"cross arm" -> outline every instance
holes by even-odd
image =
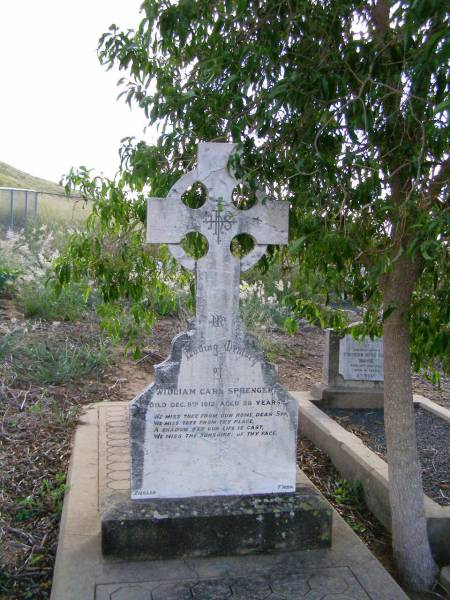
[[[187,232],[199,230],[199,226],[194,217],[193,210],[186,207],[177,199],[166,198],[149,198],[147,205],[147,243],[161,243],[176,244],[180,242]]]
[[[246,211],[240,211],[239,229],[239,233],[247,233],[251,235],[257,244],[288,244],[288,225],[289,203],[284,201],[278,201],[267,199],[263,204],[260,200],[256,206]]]

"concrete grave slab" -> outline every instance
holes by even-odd
[[[333,513],[333,547],[253,556],[174,560],[141,561],[105,559],[101,552],[100,517],[98,506],[108,495],[117,493],[109,484],[119,481],[129,486],[129,476],[115,457],[127,456],[125,446],[110,445],[115,438],[107,435],[127,410],[127,403],[103,403],[88,410],[76,432],[68,479],[69,488],[65,497],[53,583],[51,600],[167,600],[189,598],[212,599],[217,600],[221,598],[287,600],[305,598],[309,600],[408,600],[406,595],[337,513]],[[299,470],[297,476],[297,486],[313,486]]]

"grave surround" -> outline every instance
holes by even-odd
[[[303,597],[309,600],[407,600],[407,597],[373,556],[365,545],[335,511],[333,515],[333,546],[289,552],[227,557],[132,561],[127,558],[110,559],[102,555],[99,504],[106,503],[109,495],[119,493],[127,487],[129,496],[129,472],[121,459],[129,442],[127,431],[127,402],[103,402],[87,409],[76,430],[60,527],[59,540],[52,586],[51,600],[178,600],[184,597],[202,600],[220,600],[223,596],[248,600],[261,597],[272,600],[292,600]],[[304,474],[297,470],[297,488],[314,488]],[[117,446],[114,441],[119,434],[121,446]],[[117,427],[123,427],[126,432],[117,432]],[[135,501],[142,505],[147,501]]]
[[[239,317],[239,274],[254,265],[264,253],[268,244],[287,244],[288,205],[259,195],[256,204],[247,210],[241,210],[232,203],[232,194],[238,183],[227,167],[234,144],[199,144],[197,168],[181,178],[164,199],[153,198],[148,201],[147,242],[166,243],[174,256],[196,275],[196,314],[188,329],[174,338],[169,358],[155,368],[155,381],[130,405],[131,493],[120,493],[104,502],[102,520],[102,548],[105,555],[145,558],[162,558],[277,551],[330,545],[331,540],[331,512],[315,490],[296,487],[296,441],[298,406],[296,400],[277,383],[276,368],[266,361],[255,338],[247,333]],[[208,252],[197,261],[186,255],[179,244],[191,230],[203,234],[208,242]],[[199,181],[207,191],[206,203],[196,209],[188,208],[181,200],[183,193]],[[231,253],[231,241],[240,233],[250,234],[254,241],[254,249],[241,260]]]

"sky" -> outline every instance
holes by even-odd
[[[123,29],[136,28],[141,18],[139,11],[141,0],[0,0],[0,160],[30,174],[57,182],[73,166],[84,165],[110,177],[114,176],[119,164],[118,148],[123,137],[132,136],[149,141],[156,138],[153,131],[144,132],[146,121],[143,111],[135,107],[131,110],[118,96],[117,80],[126,72],[108,71],[99,64],[96,52],[98,39],[113,22]]]

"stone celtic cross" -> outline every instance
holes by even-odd
[[[227,164],[234,144],[199,144],[197,168],[182,177],[172,188],[166,198],[149,199],[147,240],[151,243],[166,243],[175,257],[187,268],[196,272],[196,316],[187,331],[173,338],[170,356],[155,368],[155,382],[132,402],[130,427],[132,451],[132,499],[166,498],[291,492],[295,490],[295,463],[297,420],[297,402],[278,384],[275,367],[266,361],[255,338],[247,333],[239,317],[239,273],[252,266],[264,253],[268,244],[283,244],[287,242],[288,222],[288,204],[259,197],[255,205],[247,210],[241,210],[233,204],[233,191],[239,183],[228,171]],[[199,232],[207,238],[208,251],[196,261],[185,254],[180,243],[188,232]],[[207,199],[201,207],[193,209],[182,203],[181,195],[197,182],[201,183],[207,191]],[[241,233],[249,234],[254,240],[253,250],[240,260],[231,253],[232,240]]]
[[[264,255],[268,244],[287,244],[289,203],[272,201],[259,194],[256,204],[248,210],[240,210],[232,203],[232,194],[239,182],[228,172],[227,163],[235,145],[227,143],[201,143],[198,148],[198,167],[181,178],[172,188],[166,198],[151,198],[148,203],[147,226],[147,241],[151,243],[167,243],[172,254],[190,271],[196,270],[196,321],[206,339],[217,337],[218,333],[228,337],[234,333],[239,301],[239,272],[249,269]],[[206,255],[196,261],[184,253],[179,241],[189,232],[199,232],[207,238],[208,248]],[[193,209],[183,204],[180,197],[195,182],[203,184],[207,191],[207,200],[201,208]],[[229,248],[234,237],[242,233],[250,234],[255,243],[253,250],[241,259],[234,257]]]

